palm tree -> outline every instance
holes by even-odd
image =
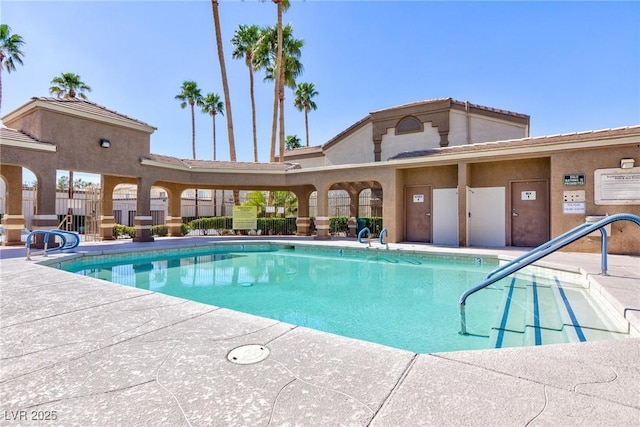
[[[301,146],[300,138],[296,135],[288,135],[286,139],[286,150],[292,150],[298,148],[302,147]]]
[[[283,70],[284,74],[282,79],[283,85],[292,88],[296,88],[295,79],[302,73],[303,67],[299,59],[304,42],[293,37],[293,27],[289,24],[282,29],[283,37],[282,45],[283,53]],[[265,80],[269,81],[278,79],[279,75],[276,63],[277,55],[277,28],[271,27],[262,28],[260,41],[256,56],[256,62],[259,68],[264,68],[266,72]],[[275,127],[272,128],[271,162],[275,161]],[[274,96],[274,112],[277,113],[279,104],[279,96]],[[284,144],[280,145],[280,161],[283,162]],[[280,120],[284,120],[284,113],[283,104],[280,109]],[[278,115],[274,114],[274,125],[276,124]],[[283,122],[279,131],[284,132]],[[284,99],[284,91],[282,91],[282,99]],[[276,91],[276,95],[280,92]]]
[[[236,155],[235,142],[233,130],[233,124],[229,88],[224,57],[221,31],[218,7],[218,0],[211,0],[212,4],[212,9],[218,56],[220,65],[226,109],[227,113],[226,115],[228,132],[230,155],[230,161],[237,161]],[[234,204],[238,203],[234,194]]]
[[[2,82],[1,75],[3,67],[9,73],[15,70],[15,62],[21,65],[23,64],[22,57],[24,53],[20,50],[24,42],[21,36],[16,34],[11,34],[11,28],[6,24],[0,24],[0,110],[1,112],[2,94]]]
[[[276,70],[278,70],[278,74],[276,80],[276,85],[278,94],[279,110],[279,142],[280,162],[284,161],[285,138],[284,121],[284,81],[285,77],[284,64],[283,34],[282,15],[290,6],[289,0],[272,0],[277,6],[277,51]],[[275,142],[275,132],[271,140]],[[272,128],[273,132],[276,129]]]
[[[220,99],[219,94],[212,93],[208,93],[202,100],[202,112],[210,114],[212,116],[213,128],[213,160],[216,161],[216,125],[215,118],[217,114],[224,115],[224,103]]]
[[[311,109],[316,111],[317,105],[312,99],[313,97],[318,95],[318,93],[315,89],[314,84],[312,83],[303,82],[298,85],[295,91],[295,96],[294,104],[296,108],[300,111],[304,110],[305,116],[306,140],[306,146],[309,147],[308,111]]]
[[[212,6],[212,10],[218,57],[221,71],[221,75],[227,113],[226,117],[227,121],[227,128],[229,141],[230,157],[230,161],[236,162],[237,158],[236,155],[235,142],[233,130],[233,126],[232,113],[229,88],[224,57],[223,47],[220,23],[218,7],[218,0],[211,0]],[[234,205],[239,205],[239,191],[233,190]]]
[[[197,85],[197,83],[193,81],[184,81],[179,94],[174,97],[181,101],[180,107],[184,109],[189,104],[191,112],[192,134],[192,149],[193,159],[196,159],[195,127],[195,111],[194,109],[195,105],[202,106],[203,104],[201,92]]]
[[[83,99],[88,99],[84,92],[91,92],[91,88],[82,81],[79,75],[72,73],[61,73],[61,75],[54,78],[51,82],[52,85],[49,90],[51,94],[55,94],[59,98],[72,99],[76,99],[76,95]]]
[[[265,210],[266,205],[267,207],[267,201],[265,196],[262,191],[253,191],[249,193],[248,192],[246,200],[243,204],[243,206],[254,206],[258,208],[259,214],[262,214]]]
[[[297,209],[297,199],[294,193],[287,191],[273,191],[273,205],[279,207],[285,207],[285,216],[295,216]]]
[[[284,118],[283,114],[284,110],[283,106],[284,96],[284,71],[280,65],[283,63],[283,34],[282,15],[290,6],[290,0],[271,0],[277,7],[277,23],[276,28],[277,34],[276,43],[277,43],[275,60],[273,65],[275,69],[280,70],[275,77],[274,98],[274,106],[272,126],[270,161],[275,161],[275,150],[276,134],[278,123],[278,107],[280,104],[280,144],[281,152],[283,152],[285,143],[284,130]],[[283,156],[280,156],[280,161],[283,161]]]
[[[239,59],[244,58],[249,71],[250,91],[252,114],[253,138],[254,152],[254,161],[258,163],[258,145],[257,138],[256,115],[254,88],[254,52],[257,46],[260,36],[260,28],[256,25],[240,25],[231,41],[235,48],[232,54],[232,58]]]
[[[87,100],[87,96],[84,93],[85,91],[90,92],[91,88],[81,80],[80,76],[74,73],[61,73],[61,75],[52,79],[51,84],[53,85],[49,90],[51,94],[56,94],[58,98],[71,99],[76,99],[76,95],[83,99]],[[69,169],[69,200],[73,200],[74,196],[74,178],[73,171]],[[73,214],[73,209],[69,206],[68,213],[68,217],[72,222]],[[67,222],[67,230],[70,230],[73,225]]]

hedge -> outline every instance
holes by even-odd
[[[115,224],[113,228],[113,237],[117,238],[121,237],[130,238],[134,238],[136,234],[135,228],[131,226],[127,226],[120,224]]]
[[[261,230],[261,234],[268,235],[295,235],[297,230],[295,217],[281,218],[268,217],[266,218],[257,218],[257,230]],[[189,223],[189,227],[193,230],[201,230],[205,236],[208,230],[217,230],[222,234],[232,234],[233,226],[233,218],[229,216],[223,217],[210,217],[193,220]]]

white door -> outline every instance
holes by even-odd
[[[468,215],[469,237],[469,244],[473,246],[505,246],[506,242],[506,237],[505,226],[506,222],[505,211],[505,196],[506,192],[505,187],[485,187],[483,188],[468,188]]]
[[[457,188],[452,188],[448,189],[434,189],[432,202],[433,208],[433,228],[432,232],[434,244],[443,245],[449,245],[458,246],[459,242],[458,235],[458,193]]]

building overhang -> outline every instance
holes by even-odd
[[[57,152],[57,146],[53,144],[40,142],[29,137],[13,129],[3,128],[0,133],[0,147],[5,148],[9,147],[43,152]]]
[[[283,176],[288,171],[284,167],[279,169],[273,169],[261,168],[258,163],[256,167],[242,167],[242,163],[229,162],[232,167],[213,164],[209,166],[205,165],[191,165],[179,159],[173,159],[169,162],[160,160],[145,158],[140,158],[140,164],[144,166],[150,166],[165,169],[183,171],[193,173],[223,174],[240,175],[242,174]]]
[[[95,106],[97,108],[85,109],[72,108],[72,103],[68,102],[52,102],[51,100],[39,98],[32,98],[32,100],[1,118],[5,122],[10,123],[32,113],[33,111],[42,110],[50,111],[79,118],[140,131],[150,134],[154,132],[156,128],[147,124],[126,117],[91,103],[87,103]],[[77,102],[82,104],[82,101]]]

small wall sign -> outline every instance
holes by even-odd
[[[521,194],[521,200],[536,200],[536,191],[531,190],[529,191],[522,191]]]
[[[585,174],[565,174],[563,178],[563,184],[566,186],[581,186],[585,185]]]
[[[414,195],[413,196],[413,202],[416,203],[424,203],[424,195],[422,194],[416,194]]]
[[[563,203],[563,213],[566,214],[585,214],[586,212],[586,203],[582,202],[567,202]]]

